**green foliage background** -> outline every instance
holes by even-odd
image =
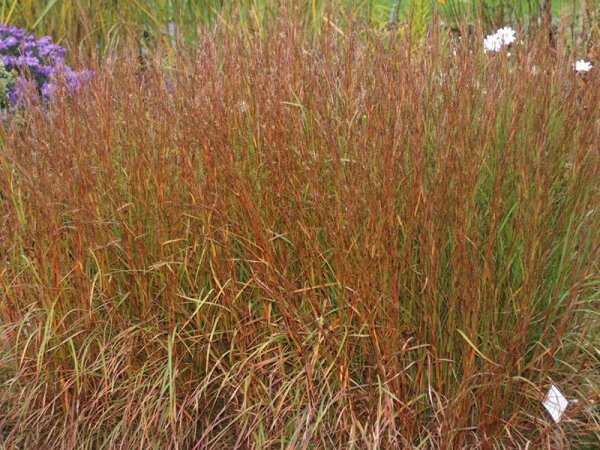
[[[510,20],[532,21],[538,17],[544,0],[486,0],[476,1],[454,0],[306,0],[301,2],[285,0],[61,0],[0,0],[0,18],[2,22],[22,26],[41,34],[48,34],[57,39],[82,47],[101,49],[117,43],[126,32],[151,37],[155,41],[169,42],[167,24],[174,23],[181,38],[187,40],[194,39],[199,25],[208,25],[216,21],[240,24],[239,17],[249,27],[261,26],[267,17],[276,17],[282,13],[301,14],[310,29],[317,30],[329,22],[341,27],[351,19],[358,17],[367,18],[374,27],[382,28],[390,23],[392,11],[396,3],[397,21],[411,21],[412,36],[417,38],[423,35],[427,20],[435,13],[440,15],[450,27],[461,21],[472,22],[482,20],[491,26]],[[562,12],[572,16],[573,22],[581,22],[581,0],[552,0],[552,15],[559,16]],[[591,12],[594,7],[589,6],[595,2],[587,2],[587,9]],[[598,11],[589,14],[594,19],[598,17]]]

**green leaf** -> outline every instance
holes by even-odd
[[[464,332],[459,329],[457,329],[458,332],[472,349],[482,358],[487,361],[496,366],[498,366],[498,364],[493,361],[483,354],[474,344],[466,335]]]

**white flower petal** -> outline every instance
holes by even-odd
[[[484,49],[486,52],[490,51],[497,52],[501,49],[502,45],[502,41],[498,34],[494,34],[492,35],[488,35],[484,40]]]
[[[515,42],[516,40],[516,32],[510,27],[504,27],[496,31],[496,33],[500,38],[504,46],[505,45],[509,45]]]
[[[591,63],[587,61],[583,60],[579,60],[575,62],[574,66],[574,70],[578,72],[589,72],[593,67]]]

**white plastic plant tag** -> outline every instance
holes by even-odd
[[[562,416],[568,405],[568,402],[561,392],[558,389],[555,385],[552,385],[549,390],[543,402],[543,405],[552,417],[556,424],[560,421]]]

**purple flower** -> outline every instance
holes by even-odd
[[[26,33],[25,30],[19,28],[14,26],[10,26],[2,24],[0,24],[0,33],[3,33],[14,36],[16,38],[21,38],[25,37]]]
[[[18,95],[16,91],[14,90],[10,90],[6,95],[6,97],[8,101],[11,105],[13,105],[17,104],[18,100]]]
[[[41,94],[46,97],[49,97],[55,90],[55,86],[47,82],[44,82],[41,87]]]
[[[38,46],[49,45],[53,45],[52,42],[52,38],[49,36],[46,36],[39,38],[37,41]]]
[[[24,101],[33,99],[32,95],[37,91],[35,83],[33,80],[22,77],[18,77],[15,81],[14,88],[7,93],[7,98],[11,105],[15,105],[20,103]]]
[[[37,57],[30,55],[24,55],[18,59],[21,65],[29,67],[30,69],[39,67],[40,63],[39,59]]]
[[[9,67],[13,65],[15,65],[15,57],[8,55],[2,55],[1,54],[0,59],[2,63],[5,67]]]
[[[52,42],[52,38],[47,35],[36,40],[34,35],[18,27],[0,24],[0,60],[7,70],[13,72],[17,77],[14,87],[7,93],[7,100],[12,104],[16,104],[28,92],[36,92],[43,97],[48,98],[56,89],[58,79],[63,79],[70,91],[74,91],[80,88],[82,84],[92,77],[94,73],[87,71],[76,71],[65,64],[66,49]]]
[[[51,74],[51,81],[49,84],[49,89],[53,92],[55,89],[55,84],[62,82],[64,82],[66,88],[73,91],[80,89],[84,83],[88,81],[93,77],[94,73],[88,70],[84,70],[76,71],[66,65],[58,68]]]
[[[8,36],[6,37],[0,41],[0,50],[4,50],[16,45],[18,43],[17,39],[13,36]]]
[[[39,75],[45,78],[48,78],[51,74],[53,70],[54,70],[52,66],[45,65],[47,66],[40,66],[36,71]]]

